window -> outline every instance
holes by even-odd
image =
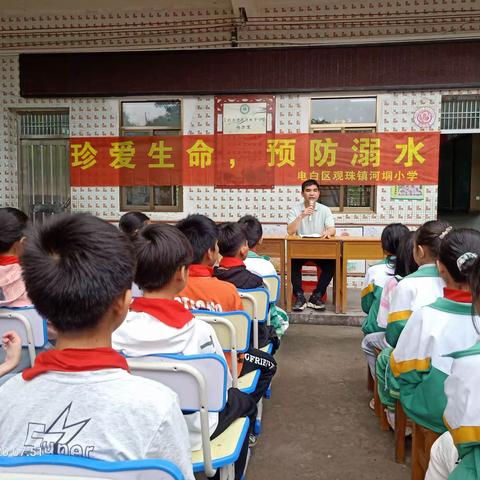
[[[441,115],[441,127],[442,133],[469,133],[480,132],[480,96],[476,95],[464,95],[460,96],[445,96],[442,98]]]
[[[121,136],[153,136],[180,135],[182,122],[181,113],[181,100],[163,100],[159,101],[121,102]],[[181,186],[126,186],[120,188],[120,211],[183,211],[183,190]]]
[[[311,98],[310,133],[335,132],[376,132],[377,107],[376,97],[358,97],[354,98]],[[337,211],[374,211],[376,188],[372,186],[359,185],[351,186],[329,186],[320,186],[320,202]]]
[[[26,112],[20,111],[17,118],[19,131],[18,159],[19,199],[19,207],[26,212],[34,222],[41,222],[52,215],[70,210],[70,181],[68,151],[69,121],[69,111],[62,111],[49,110],[45,111]]]

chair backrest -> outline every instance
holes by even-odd
[[[268,317],[270,298],[268,290],[264,288],[257,288],[255,289],[250,289],[246,290],[240,289],[238,291],[241,298],[244,309],[252,318],[257,320],[261,323],[267,321]]]
[[[11,480],[32,480],[36,479],[53,480],[73,479],[78,480],[88,479],[101,480],[183,480],[184,478],[179,468],[169,461],[153,459],[111,462],[73,456],[51,455],[43,456],[0,457],[0,479]]]
[[[214,328],[221,346],[224,351],[232,351],[232,337],[230,328],[227,322],[231,324],[235,330],[236,344],[235,346],[238,353],[242,353],[247,351],[249,347],[251,326],[251,319],[247,312],[242,311],[220,312],[216,312],[200,310],[192,310],[195,317],[211,324]]]
[[[35,347],[40,348],[44,347],[48,341],[47,324],[46,320],[40,316],[36,309],[33,307],[0,307],[0,313],[1,319],[0,326],[0,330],[2,333],[9,330],[15,329],[12,322],[18,322],[18,320],[12,320],[13,317],[8,314],[18,314],[27,319],[31,327],[33,338],[33,343]],[[28,346],[27,338],[19,333],[22,339],[22,346]],[[9,321],[13,325],[9,327]]]
[[[270,296],[270,302],[276,303],[279,300],[280,294],[281,281],[279,275],[269,275],[261,277],[266,286]]]
[[[192,355],[151,355],[139,357],[127,357],[128,364],[133,374],[157,381],[167,386],[177,393],[179,397],[181,409],[185,411],[198,411],[203,407],[209,411],[216,412],[223,410],[226,402],[227,378],[227,366],[225,360],[216,354]],[[201,388],[205,388],[206,401],[202,399]]]
[[[227,385],[227,366],[224,359],[215,354],[207,354],[203,355],[153,355],[126,359],[133,374],[139,375],[162,383],[177,393],[182,410],[193,411],[199,411],[201,428],[204,471],[209,478],[215,474],[212,463],[209,426],[208,411],[222,411],[226,403]]]

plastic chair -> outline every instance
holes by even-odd
[[[267,322],[269,314],[269,310],[270,298],[268,290],[264,288],[257,288],[255,289],[251,289],[245,290],[239,289],[238,292],[242,300],[242,304],[245,311],[249,314],[252,319],[254,324],[253,337],[253,346],[258,349],[258,324]],[[262,348],[262,350],[271,353],[271,345]]]
[[[0,308],[0,337],[7,331],[14,330],[19,335],[22,342],[22,347],[27,347],[29,354],[30,364],[33,366],[36,356],[35,347],[43,347],[48,342],[47,327],[46,322],[33,307],[31,308]]]
[[[221,346],[224,352],[229,352],[232,359],[231,363],[232,371],[232,386],[240,389],[246,393],[250,393],[255,387],[256,383],[252,386],[248,381],[248,387],[252,390],[246,391],[243,378],[241,383],[244,385],[239,385],[239,375],[237,362],[238,358],[238,353],[243,353],[247,351],[249,347],[251,326],[251,319],[247,313],[242,311],[222,312],[215,312],[199,310],[192,311],[196,318],[211,324],[214,329]]]
[[[39,456],[0,457],[0,480],[34,480],[38,479],[53,480],[73,479],[78,480],[88,479],[103,480],[111,479],[122,480],[183,480],[184,476],[176,465],[166,460],[151,459],[113,462],[73,456],[53,455]]]
[[[269,275],[261,277],[269,293],[270,298],[270,302],[276,303],[280,297],[280,293],[281,283],[280,277],[277,275]]]
[[[236,420],[220,435],[211,443],[209,429],[208,412],[219,412],[225,407],[226,397],[227,366],[225,360],[217,355],[211,354],[205,355],[154,355],[127,359],[132,373],[160,382],[175,391],[179,397],[182,410],[200,412],[200,418],[202,441],[202,450],[192,452],[192,460],[194,472],[204,471],[208,477],[215,475],[216,469],[220,469],[220,478],[227,480],[234,480],[234,463],[238,458],[249,427],[249,418],[241,418]]]

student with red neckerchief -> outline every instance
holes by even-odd
[[[22,258],[23,273],[28,294],[41,315],[48,318],[59,332],[56,348],[38,355],[33,367],[10,379],[0,390],[0,450],[8,455],[29,455],[62,454],[88,457],[103,460],[131,460],[149,458],[163,458],[171,461],[179,467],[186,479],[193,480],[187,428],[174,392],[157,382],[131,375],[125,358],[111,348],[111,334],[124,320],[129,306],[135,261],[130,241],[112,225],[88,214],[58,216],[30,233]]]
[[[243,309],[240,297],[234,285],[214,277],[214,271],[213,267],[218,260],[219,251],[218,242],[218,228],[214,221],[203,215],[196,214],[189,216],[178,223],[177,228],[188,238],[193,250],[193,263],[189,268],[189,275],[187,283],[184,289],[175,296],[176,300],[180,302],[188,309],[199,309],[223,312]],[[250,346],[249,350],[243,355],[239,355],[238,373],[240,377],[256,370],[260,370],[260,376],[255,390],[250,395],[258,402],[264,395],[276,372],[277,365],[272,355]]]
[[[188,276],[188,268],[192,260],[192,248],[187,238],[174,226],[157,224],[147,226],[139,231],[134,243],[137,260],[135,280],[144,293],[143,297],[135,298],[125,321],[113,334],[113,344],[114,348],[129,356],[139,356],[153,354],[181,354],[185,355],[216,354],[224,358],[223,350],[211,325],[198,319],[180,303],[175,300],[175,296],[185,286]],[[236,419],[248,416],[253,427],[257,410],[255,401],[248,395],[235,388],[231,388],[231,376],[228,374],[228,401],[223,411],[209,413],[210,436],[213,440],[224,431]],[[199,412],[185,415],[190,437],[191,450],[200,450],[202,444]],[[245,441],[239,458],[235,464],[236,478],[240,479],[244,471],[248,452],[248,436]]]
[[[0,307],[20,307],[31,306],[32,303],[27,294],[24,282],[22,276],[22,270],[20,265],[19,258],[23,250],[23,244],[25,239],[24,232],[28,225],[28,216],[23,212],[15,208],[10,207],[0,208],[0,223],[1,227],[0,236]]]

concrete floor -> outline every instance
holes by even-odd
[[[393,433],[380,431],[377,419],[368,406],[370,395],[366,388],[366,362],[360,348],[362,334],[358,327],[292,324],[276,356],[279,368],[273,383],[273,394],[270,400],[265,401],[263,431],[254,450],[247,473],[247,480],[363,480],[385,479],[392,480],[406,480],[410,478],[410,468],[406,466],[395,464],[393,460]]]

